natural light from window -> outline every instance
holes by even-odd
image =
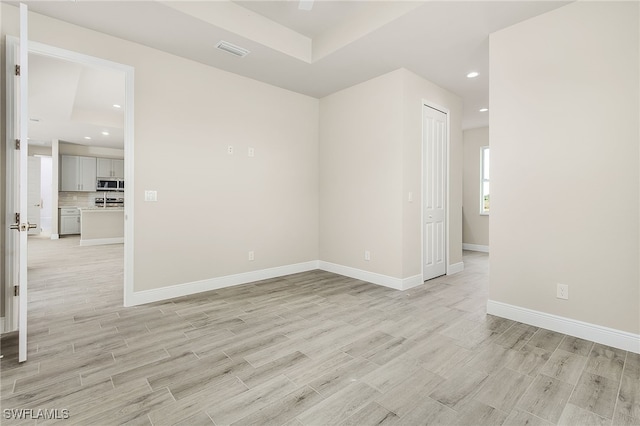
[[[489,214],[490,194],[490,184],[489,180],[490,162],[490,151],[489,147],[481,147],[481,185],[480,214]]]

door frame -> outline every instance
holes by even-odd
[[[133,194],[135,190],[134,181],[134,67],[104,59],[29,40],[29,53],[37,54],[99,68],[107,69],[124,73],[125,81],[124,126],[125,178],[127,185],[127,190],[124,195],[125,201],[124,213],[125,217],[124,244],[124,283],[123,287],[124,301],[124,306],[131,306],[128,302],[133,295],[134,261],[134,198]],[[7,105],[6,118],[7,151],[6,214],[7,221],[11,220],[15,208],[12,201],[15,194],[14,188],[16,183],[12,181],[13,165],[13,151],[10,137],[14,132],[15,119],[11,102],[11,95],[17,88],[13,78],[6,78]],[[5,278],[5,329],[0,332],[14,331],[18,328],[14,321],[12,272],[11,268],[12,254],[6,249],[5,260]],[[6,35],[6,55],[15,54],[19,46],[19,37]],[[13,61],[6,60],[6,76],[13,75]],[[13,233],[5,232],[6,248],[11,247]]]
[[[450,267],[449,264],[450,228],[449,212],[450,200],[450,111],[449,109],[428,100],[422,98],[421,117],[421,181],[420,185],[421,191],[421,222],[420,226],[421,234],[421,264],[420,268],[421,274],[421,279],[424,283],[424,264],[425,266],[424,231],[425,215],[424,208],[425,180],[425,143],[424,126],[425,108],[431,108],[443,113],[446,117],[446,136],[445,140],[446,148],[445,193],[446,191],[444,211],[445,231],[445,251],[444,258],[446,275],[448,275]]]

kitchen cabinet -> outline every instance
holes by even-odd
[[[60,191],[75,191],[92,192],[96,191],[96,157],[89,157],[66,155],[62,155],[60,165]]]
[[[81,230],[81,214],[79,208],[59,208],[59,234],[62,235],[80,234]]]
[[[124,160],[120,159],[101,158],[97,158],[97,178],[109,177],[124,178]]]

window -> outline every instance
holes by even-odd
[[[481,147],[481,171],[480,208],[480,214],[489,214],[490,195],[490,184],[489,180],[490,162],[490,147]]]

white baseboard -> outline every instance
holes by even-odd
[[[464,270],[464,264],[463,262],[459,262],[457,263],[448,265],[447,271],[447,275],[451,275],[456,273],[461,272]]]
[[[98,245],[119,244],[124,243],[124,237],[119,237],[115,238],[108,238],[98,239],[80,240],[80,246],[93,246]]]
[[[326,271],[372,283],[399,290],[404,290],[423,284],[422,276],[418,275],[402,279],[367,271],[362,270],[355,268],[323,261],[319,261],[319,269]]]
[[[51,234],[50,237],[51,240],[58,240],[59,238],[59,234]]]
[[[463,243],[462,246],[463,250],[475,251],[489,253],[489,246],[487,245],[483,245],[471,244]]]
[[[491,300],[487,301],[487,313],[493,315],[535,326],[614,347],[636,353],[640,353],[640,335],[568,318],[529,309]]]
[[[165,300],[184,296],[253,282],[318,269],[318,261],[307,262],[260,270],[226,276],[186,283],[169,286],[156,289],[134,292],[126,297],[125,306],[132,306]]]
[[[132,306],[160,301],[184,296],[258,281],[318,269],[400,290],[406,290],[424,284],[421,275],[417,275],[403,279],[397,278],[323,261],[310,261],[302,263],[237,274],[209,279],[136,292],[126,295],[125,306]]]

